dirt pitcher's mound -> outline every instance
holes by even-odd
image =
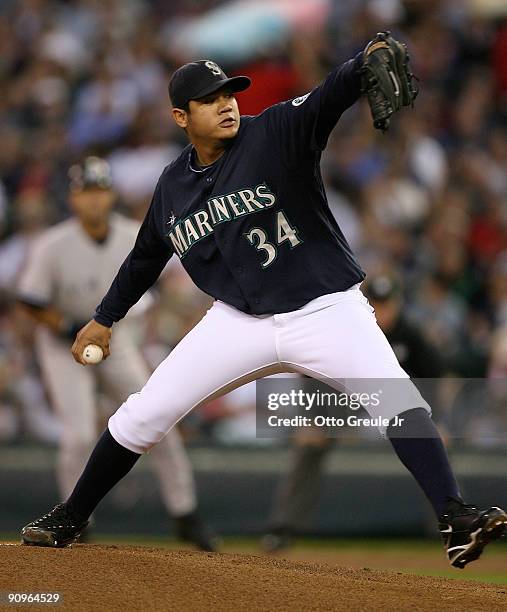
[[[503,586],[415,576],[364,569],[357,570],[244,555],[180,552],[151,548],[121,546],[81,545],[59,550],[15,545],[0,545],[0,592],[28,592],[61,593],[63,600],[60,610],[100,610],[129,612],[134,610],[189,611],[195,612],[207,610],[234,611],[272,611],[390,610],[435,610],[498,611],[507,609],[507,589]],[[40,611],[47,606],[38,605],[36,609]]]

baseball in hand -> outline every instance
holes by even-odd
[[[84,361],[89,364],[96,364],[102,361],[103,357],[103,351],[101,347],[97,345],[91,344],[86,346],[83,352],[82,356]]]

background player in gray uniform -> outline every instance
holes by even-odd
[[[25,544],[61,547],[73,543],[102,497],[129,471],[142,454],[158,443],[187,412],[255,378],[282,372],[295,372],[323,380],[339,391],[363,392],[371,379],[397,380],[395,393],[385,389],[378,404],[365,406],[430,501],[437,516],[450,564],[461,568],[479,557],[488,541],[499,538],[505,530],[507,514],[497,506],[482,510],[463,502],[441,439],[430,417],[431,410],[399,364],[358,284],[366,277],[330,212],[320,172],[320,158],[330,133],[342,113],[360,97],[364,56],[361,52],[355,58],[334,69],[320,85],[306,95],[271,107],[256,117],[240,117],[234,93],[249,87],[248,77],[228,78],[214,61],[202,60],[181,66],[172,77],[169,88],[175,122],[186,131],[191,143],[162,174],[135,244],[92,319],[78,334],[72,349],[76,360],[84,365],[83,351],[88,344],[98,344],[108,358],[112,324],[122,319],[159,276],[172,254],[176,253],[196,284],[216,300],[205,316],[157,368],[139,394],[131,395],[110,419],[69,499],[21,530]]]
[[[51,401],[62,424],[62,430],[57,463],[58,484],[63,499],[69,495],[97,438],[97,387],[99,382],[116,402],[120,403],[144,386],[151,372],[135,343],[132,327],[137,316],[129,317],[119,324],[112,344],[114,353],[111,358],[92,368],[81,368],[73,359],[69,349],[76,332],[83,325],[108,287],[112,276],[131,248],[139,229],[139,223],[111,211],[116,197],[111,188],[111,178],[108,163],[96,157],[88,157],[83,164],[70,168],[70,204],[75,216],[43,232],[34,246],[19,282],[19,297],[28,312],[40,324],[36,330],[35,344],[39,362]],[[174,429],[150,455],[166,508],[175,521],[177,535],[206,550],[214,548],[214,539],[198,518],[195,485],[191,466],[178,431]]]

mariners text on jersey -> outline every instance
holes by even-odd
[[[245,189],[222,196],[213,197],[206,204],[206,209],[202,209],[179,221],[174,226],[175,216],[171,216],[171,229],[166,235],[170,239],[175,252],[182,258],[191,246],[196,242],[212,233],[215,225],[234,219],[242,215],[252,213],[273,206],[276,201],[276,197],[265,184],[256,186],[255,190]]]
[[[122,318],[128,310],[156,280],[172,254],[176,254],[197,286],[211,296],[250,314],[258,315],[289,312],[322,295],[345,290],[364,279],[364,274],[329,209],[318,164],[330,133],[342,113],[357,100],[360,94],[359,70],[362,54],[331,71],[325,80],[305,97],[272,106],[258,116],[242,116],[237,135],[223,155],[211,167],[199,168],[192,145],[187,146],[178,158],[164,170],[157,184],[151,205],[132,249],[98,308],[95,317],[98,322],[108,326]]]

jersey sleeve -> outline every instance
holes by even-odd
[[[39,307],[45,307],[50,305],[53,299],[54,293],[54,284],[53,251],[49,242],[45,236],[42,236],[33,243],[29,250],[27,259],[17,282],[16,290],[18,299],[27,304]]]
[[[133,248],[121,266],[107,293],[96,309],[94,319],[99,323],[109,327],[124,317],[130,309],[156,281],[173,253],[171,247],[164,241],[157,228],[156,219],[157,212],[161,205],[161,185],[159,180],[150,207],[140,228]]]
[[[289,161],[296,161],[313,153],[321,151],[325,148],[330,134],[343,112],[355,103],[361,94],[360,76],[359,71],[363,62],[363,53],[361,52],[354,58],[342,64],[329,73],[325,80],[308,94],[274,106],[268,109],[267,113],[270,129],[276,142],[280,147],[280,154]]]

